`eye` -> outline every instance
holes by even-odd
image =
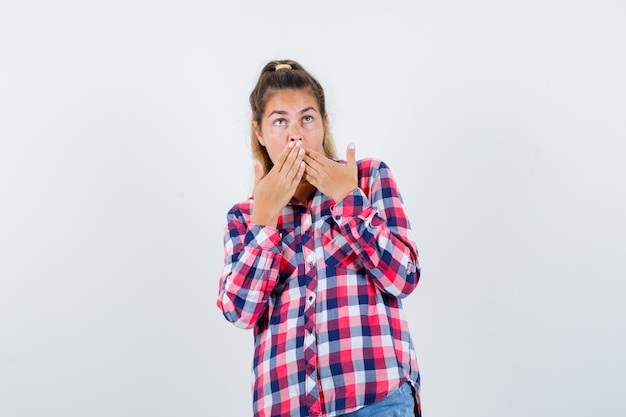
[[[275,119],[273,123],[274,126],[282,126],[286,125],[286,123],[285,119]]]
[[[309,123],[314,121],[313,116],[307,115],[302,118],[302,121],[305,123]]]

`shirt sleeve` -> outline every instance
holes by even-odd
[[[257,321],[264,313],[271,293],[278,279],[282,257],[282,244],[279,233],[276,229],[267,226],[253,225],[248,224],[240,210],[233,209],[229,212],[227,225],[225,229],[224,244],[225,259],[219,285],[219,293],[217,304],[222,311],[226,319],[238,327],[247,329],[253,328]]]
[[[411,238],[411,230],[400,193],[390,170],[383,161],[366,160],[361,162],[360,169],[359,187],[341,201],[336,203],[331,210],[334,221],[339,225],[349,245],[362,261],[369,277],[380,290],[395,297],[403,298],[409,295],[417,286],[420,276],[417,246]]]

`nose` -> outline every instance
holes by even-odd
[[[289,137],[288,135],[290,141],[295,141],[303,139],[303,137],[301,133],[300,128],[297,123],[295,123],[290,126],[289,135]]]

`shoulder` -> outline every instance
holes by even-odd
[[[358,181],[359,187],[368,197],[373,198],[376,194],[381,192],[385,195],[393,194],[396,187],[391,171],[386,163],[382,160],[371,158],[368,158],[357,161],[358,171]]]
[[[389,175],[390,170],[388,165],[383,161],[378,159],[372,158],[366,158],[357,161],[359,177],[376,177],[381,175],[385,176]]]
[[[248,198],[248,199],[238,203],[234,204],[228,212],[227,217],[228,222],[230,222],[234,219],[237,219],[242,222],[246,222],[250,219],[254,202],[252,197]]]

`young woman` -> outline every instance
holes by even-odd
[[[253,365],[253,408],[255,417],[346,416],[354,417],[419,416],[419,375],[415,353],[400,301],[417,287],[420,274],[417,251],[399,191],[388,166],[375,158],[356,161],[354,145],[348,145],[345,161],[338,161],[328,124],[323,87],[295,60],[270,61],[263,69],[250,98],[252,117],[251,143],[253,152],[255,176],[252,198],[235,205],[228,213],[225,234],[225,263],[220,280],[218,305],[225,317],[237,327],[253,329],[255,345]]]

